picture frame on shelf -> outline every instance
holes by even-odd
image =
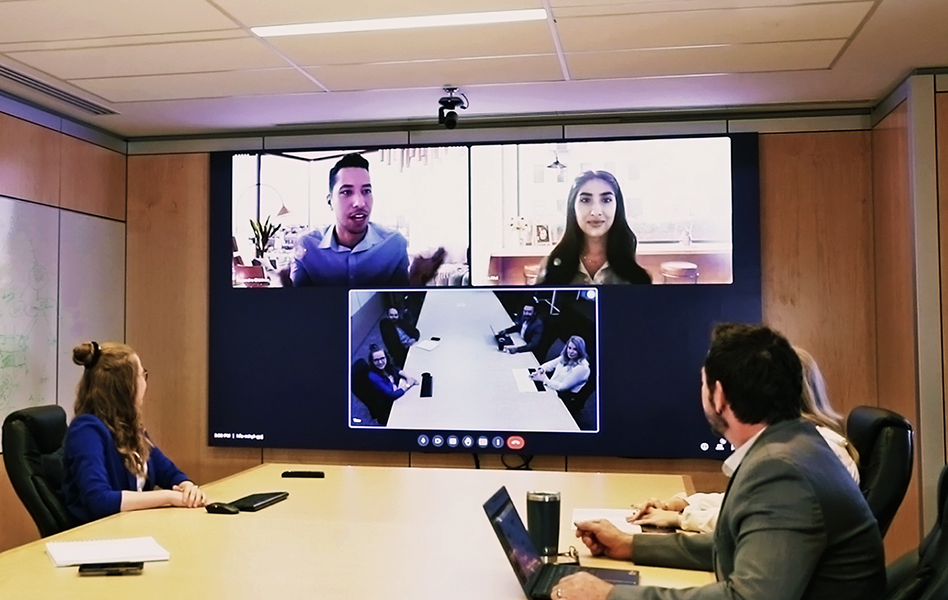
[[[534,232],[534,241],[535,245],[550,245],[551,243],[550,227],[546,224],[538,224],[535,225]]]

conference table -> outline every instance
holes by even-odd
[[[394,403],[387,427],[451,431],[467,430],[482,431],[579,431],[579,427],[555,392],[532,389],[521,391],[516,378],[516,370],[525,377],[525,369],[537,367],[539,363],[532,352],[512,354],[499,351],[491,330],[498,331],[513,324],[510,318],[492,290],[428,290],[417,323],[422,339],[409,349],[404,371],[420,381],[423,373],[432,374],[433,392],[431,397],[421,397],[421,386],[414,386]],[[433,349],[425,349],[432,336],[441,338]]]
[[[0,597],[45,600],[155,599],[184,598],[240,600],[283,599],[385,599],[522,600],[524,595],[481,506],[501,485],[506,486],[524,520],[526,491],[553,490],[562,492],[560,548],[577,545],[583,564],[640,569],[641,585],[685,587],[713,582],[713,573],[633,566],[629,563],[591,557],[569,528],[573,508],[627,507],[630,502],[653,496],[667,497],[685,489],[682,476],[528,471],[264,464],[203,487],[211,500],[230,501],[254,492],[288,491],[288,499],[255,512],[232,515],[209,514],[203,509],[164,508],[117,514],[0,554]],[[151,536],[170,553],[170,560],[146,563],[142,575],[79,577],[76,567],[55,568],[45,551],[45,542],[137,537]],[[283,479],[280,474],[287,469],[317,469],[326,473],[323,479]]]

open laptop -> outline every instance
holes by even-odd
[[[580,571],[588,572],[610,583],[638,585],[639,571],[632,571],[583,567],[573,564],[544,564],[505,487],[501,487],[483,506],[490,522],[527,597],[533,600],[549,600],[551,591],[562,577]]]

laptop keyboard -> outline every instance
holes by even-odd
[[[584,570],[581,566],[573,564],[550,564],[544,567],[532,591],[534,598],[550,598],[550,593],[552,589],[559,580],[564,577]]]

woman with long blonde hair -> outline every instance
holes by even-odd
[[[205,492],[192,482],[152,443],[145,430],[142,417],[142,409],[148,376],[137,354],[126,344],[91,342],[78,344],[73,350],[73,362],[84,367],[78,387],[73,419],[68,429],[64,445],[63,464],[65,472],[63,491],[69,511],[81,523],[119,512],[167,506],[200,507],[206,504]]]

